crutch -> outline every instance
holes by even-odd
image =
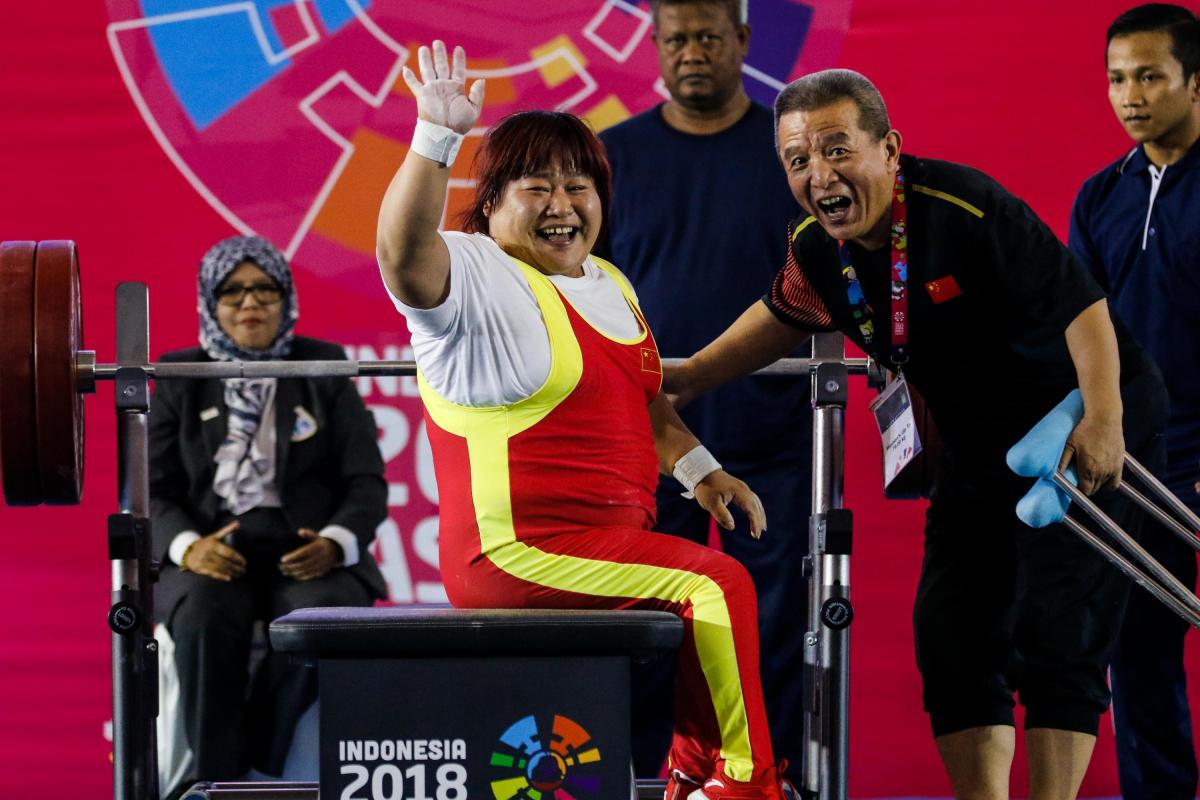
[[[1016,474],[1037,479],[1036,483],[1017,504],[1017,516],[1030,527],[1041,528],[1060,522],[1099,552],[1136,583],[1144,588],[1194,627],[1200,628],[1200,599],[1168,571],[1077,488],[1077,477],[1073,464],[1060,471],[1058,465],[1068,437],[1083,416],[1083,401],[1077,388],[1032,428],[1007,454],[1007,463]],[[1125,475],[1134,477],[1144,488],[1158,497],[1167,510],[1161,508],[1122,478],[1119,490],[1195,550],[1200,551],[1200,518],[1126,452],[1124,458]],[[1071,502],[1085,511],[1112,539],[1110,544],[1067,514]]]

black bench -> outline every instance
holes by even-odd
[[[571,796],[577,800],[614,800],[630,796],[629,707],[629,667],[631,659],[676,649],[683,639],[682,621],[670,613],[650,611],[514,610],[463,610],[444,607],[403,606],[388,608],[321,608],[300,610],[274,621],[269,628],[272,647],[318,664],[320,691],[320,796],[366,800],[473,800],[496,797],[514,800]],[[268,797],[269,785],[213,784],[194,788],[190,797]],[[278,784],[278,797],[311,798],[302,784]],[[662,782],[639,784],[641,797],[661,796]]]

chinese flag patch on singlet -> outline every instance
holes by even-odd
[[[658,352],[652,348],[641,348],[641,370],[644,372],[649,372],[657,374],[661,374],[662,370]]]
[[[934,304],[945,302],[961,295],[962,292],[952,274],[926,283],[925,287]]]

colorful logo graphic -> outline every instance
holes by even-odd
[[[601,781],[596,769],[601,760],[601,752],[586,730],[569,718],[555,715],[550,728],[540,727],[538,721],[532,714],[516,722],[503,733],[490,759],[493,774],[491,786],[495,800],[596,800],[600,798]]]
[[[405,64],[415,67],[416,46],[440,37],[466,48],[470,76],[488,78],[485,125],[521,108],[560,108],[585,117],[599,130],[659,103],[665,95],[653,44],[648,3],[623,0],[565,0],[531,15],[529,3],[507,0],[109,0],[108,44],[134,101],[161,147],[191,184],[234,228],[268,237],[301,263],[359,262],[370,279],[379,198],[406,151],[415,117],[415,103],[399,73]],[[851,0],[755,0],[749,4],[753,43],[744,70],[746,90],[767,104],[790,77],[834,64],[848,23]],[[471,194],[469,151],[456,164],[449,210],[460,208]]]

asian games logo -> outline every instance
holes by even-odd
[[[600,749],[582,726],[567,717],[555,715],[549,727],[539,727],[539,720],[532,715],[523,718],[512,725],[501,735],[490,758],[491,775],[490,784],[495,800],[600,800],[601,782],[597,769],[601,759]]]

